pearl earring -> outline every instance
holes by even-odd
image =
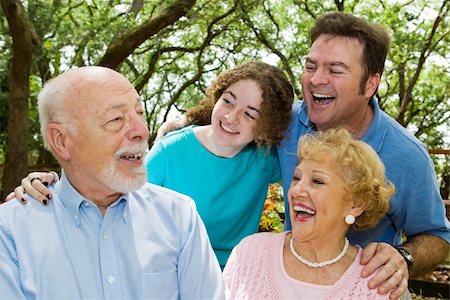
[[[349,225],[352,225],[355,221],[355,216],[351,214],[349,214],[345,216],[345,223]]]

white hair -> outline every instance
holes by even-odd
[[[40,128],[45,148],[52,152],[52,150],[49,144],[46,132],[47,126],[52,123],[66,124],[69,131],[74,130],[74,122],[71,121],[70,113],[65,104],[66,100],[69,96],[70,92],[69,81],[63,80],[59,77],[48,80],[38,96],[38,108],[40,124]]]

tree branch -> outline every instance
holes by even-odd
[[[161,11],[159,14],[140,25],[127,31],[127,32],[113,41],[109,46],[105,54],[98,63],[99,65],[117,69],[118,67],[125,59],[129,55],[140,45],[145,41],[164,28],[176,22],[179,18],[183,16],[192,8],[196,1],[194,0],[179,0],[174,2]]]

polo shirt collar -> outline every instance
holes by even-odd
[[[361,139],[363,141],[370,145],[378,154],[383,146],[383,143],[387,130],[388,123],[381,110],[377,102],[374,98],[370,98],[369,105],[373,108],[373,112],[374,112],[372,121],[369,127]]]
[[[369,127],[361,139],[368,144],[379,153],[383,145],[383,143],[387,130],[388,123],[381,110],[377,102],[374,98],[370,98],[369,104],[373,109],[374,114],[371,123]],[[306,102],[302,100],[300,107],[298,115],[298,120],[306,127],[311,130],[315,130],[315,126],[310,120],[308,116]]]
[[[315,125],[310,121],[307,110],[306,101],[302,101],[300,105],[299,113],[296,115],[298,115],[298,119],[303,125],[304,126],[308,128],[308,129],[315,130]]]

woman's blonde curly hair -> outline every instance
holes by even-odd
[[[337,163],[349,193],[349,199],[364,208],[364,212],[360,216],[356,217],[356,221],[352,226],[356,229],[366,229],[375,225],[389,209],[389,201],[395,191],[394,185],[386,180],[384,165],[381,160],[371,146],[361,141],[355,140],[346,128],[340,127],[317,133],[304,135],[299,141],[298,150],[298,156],[299,160],[305,159],[318,161],[331,160]]]
[[[287,130],[290,120],[292,104],[294,95],[292,87],[282,70],[274,66],[258,61],[252,61],[237,66],[220,74],[212,84],[206,91],[206,95],[201,104],[187,111],[186,115],[190,124],[194,124],[201,125],[210,124],[212,110],[215,104],[226,89],[233,84],[241,80],[251,79],[257,83],[262,93],[262,102],[255,130],[255,141],[258,146],[266,145],[269,147],[278,145],[283,140],[285,131]]]

